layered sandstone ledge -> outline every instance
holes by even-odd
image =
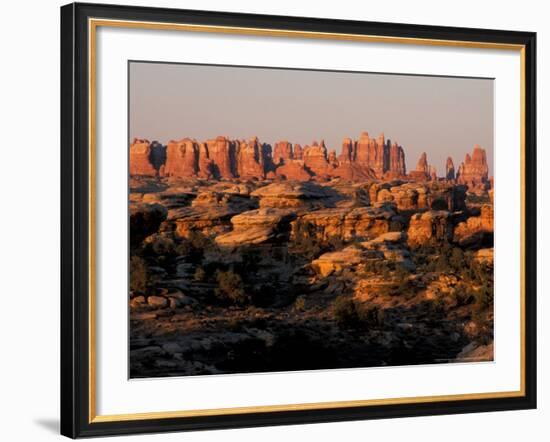
[[[145,139],[134,139],[130,147],[130,175],[186,178],[260,180],[269,179],[305,181],[338,178],[356,182],[360,181],[406,179],[418,182],[439,180],[436,168],[429,164],[426,153],[422,154],[415,169],[407,174],[404,148],[381,135],[372,139],[366,131],[356,140],[344,138],[340,155],[334,150],[328,150],[323,140],[304,146],[283,140],[272,145],[260,142],[256,136],[248,140],[232,140],[223,136],[201,142],[190,138],[170,141],[165,147],[156,141],[150,142]],[[442,180],[465,185],[471,190],[485,190],[491,187],[485,150],[476,144],[471,155],[468,153],[456,172],[452,158],[447,159],[445,175]]]

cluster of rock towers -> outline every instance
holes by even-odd
[[[300,180],[340,178],[353,181],[380,179],[408,179],[416,181],[438,180],[436,168],[429,165],[426,153],[422,154],[415,169],[407,174],[405,163],[405,154],[402,146],[392,142],[382,134],[376,138],[372,138],[364,131],[357,140],[344,138],[340,155],[334,150],[328,150],[323,140],[304,146],[286,141],[280,141],[272,145],[260,142],[256,136],[248,140],[232,140],[223,136],[201,142],[188,138],[170,141],[166,146],[143,139],[134,139],[130,147],[130,175],[170,177],[195,177],[209,179],[277,179]],[[479,187],[488,185],[488,168],[485,150],[475,145],[472,155],[468,154],[456,172],[452,159],[448,157],[444,179],[473,187]]]

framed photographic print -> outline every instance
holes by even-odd
[[[61,195],[62,199],[61,264],[61,432],[70,437],[258,426],[535,408],[536,404],[536,242],[535,33],[74,3],[61,8]]]

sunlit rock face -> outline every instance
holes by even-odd
[[[139,139],[135,138],[130,146],[129,156],[130,168],[130,175],[145,176],[154,176],[158,175],[158,169],[155,169],[151,160],[152,148],[152,143],[145,139]]]
[[[472,154],[466,154],[464,162],[459,167],[456,177],[458,183],[465,184],[471,189],[490,188],[490,181],[488,177],[488,171],[489,171],[486,154],[486,151],[478,145],[475,145]]]

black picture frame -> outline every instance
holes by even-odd
[[[61,8],[61,289],[61,434],[72,438],[137,433],[230,428],[448,414],[536,408],[536,123],[536,33],[522,32],[324,19],[141,7],[72,3]],[[90,196],[88,147],[89,129],[88,70],[89,66],[88,21],[90,17],[110,19],[167,23],[178,23],[263,29],[274,29],[323,33],[338,33],[471,42],[522,45],[524,52],[525,111],[524,138],[524,238],[525,244],[523,285],[525,293],[524,396],[349,407],[326,408],[315,410],[296,410],[210,416],[158,418],[96,422],[90,421],[89,369],[89,264],[90,246],[87,235],[90,224],[89,201]]]

